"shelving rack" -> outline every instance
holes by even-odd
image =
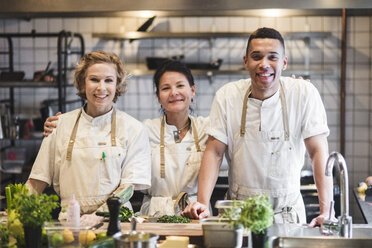
[[[0,70],[6,70],[10,72],[14,72],[13,47],[13,38],[26,38],[24,37],[38,38],[42,37],[49,38],[57,37],[57,45],[58,63],[57,82],[45,82],[21,81],[0,81],[0,87],[9,88],[9,98],[11,114],[14,115],[14,88],[21,88],[25,87],[32,88],[44,88],[49,87],[58,88],[58,107],[59,111],[65,112],[67,103],[66,98],[66,87],[68,87],[67,76],[67,72],[73,68],[68,68],[68,57],[73,54],[83,56],[85,52],[85,47],[84,40],[81,34],[64,31],[56,33],[36,33],[34,30],[29,33],[4,33],[0,34],[0,38],[3,38],[7,39],[8,45],[8,51],[0,51],[0,55],[8,55],[8,67],[0,68]],[[75,48],[71,48],[71,43],[74,38],[79,39],[79,47]]]

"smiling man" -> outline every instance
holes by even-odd
[[[250,78],[228,83],[216,92],[210,115],[211,125],[208,131],[209,139],[203,158],[199,176],[198,201],[189,205],[182,214],[192,218],[203,218],[209,215],[209,201],[218,176],[220,166],[225,152],[229,165],[229,182],[228,199],[244,199],[250,196],[264,194],[269,195],[272,201],[275,213],[274,220],[277,223],[289,222],[302,223],[306,222],[305,208],[300,191],[300,173],[304,163],[304,158],[306,150],[312,160],[315,180],[319,195],[320,209],[320,215],[311,221],[310,226],[322,224],[324,218],[328,218],[330,203],[333,197],[332,188],[332,178],[325,176],[325,166],[328,155],[328,148],[327,137],[329,133],[324,107],[317,89],[307,81],[280,76],[287,65],[287,59],[285,52],[284,40],[279,32],[270,28],[259,28],[249,38],[246,53],[244,57],[244,65],[250,74]]]

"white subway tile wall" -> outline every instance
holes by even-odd
[[[243,58],[247,40],[243,38],[220,38],[210,41],[203,39],[160,39],[138,40],[131,43],[126,41],[103,40],[91,37],[93,32],[122,32],[135,30],[147,19],[130,17],[122,18],[118,17],[112,18],[96,17],[98,18],[49,18],[33,19],[29,21],[13,19],[0,19],[0,33],[37,32],[58,32],[62,30],[82,33],[87,52],[100,49],[117,53],[129,68],[145,68],[145,57],[150,56],[171,56],[184,53],[186,62],[207,62],[215,58],[223,58],[222,69],[237,69],[243,67]],[[330,151],[339,150],[340,87],[341,27],[341,17],[303,17],[264,18],[256,17],[158,17],[150,28],[154,31],[189,32],[251,32],[262,26],[273,27],[282,32],[299,32],[308,31],[333,33],[330,37],[310,39],[310,63],[321,68],[332,67],[334,71],[331,75],[311,74],[311,81],[319,90],[327,111],[330,130],[329,143]],[[367,176],[372,174],[372,115],[372,86],[371,64],[372,50],[371,40],[372,32],[372,17],[349,17],[347,22],[348,32],[346,99],[346,156],[350,177],[350,188],[354,187]],[[56,69],[57,56],[56,52],[57,42],[56,38],[14,38],[14,69],[25,71],[27,79],[31,79],[34,71],[44,69],[48,62],[52,60],[52,67]],[[153,91],[152,76],[130,76],[127,93],[118,100],[116,106],[140,120],[157,117],[160,113],[160,107]],[[193,104],[194,114],[205,116],[209,114],[210,107],[216,90],[226,83],[244,77],[241,75],[218,75],[209,79],[202,76],[195,76],[197,89],[196,98]],[[21,89],[15,88],[15,112],[32,119],[39,116],[40,101],[57,97],[57,89]],[[290,40],[286,39],[286,52],[288,56],[289,67],[304,63],[306,54],[304,41],[299,40]],[[9,97],[9,89],[0,87],[0,96],[2,100]],[[68,90],[69,99],[75,99],[75,91],[71,86]],[[0,67],[7,65],[7,58],[0,55]],[[4,39],[0,39],[0,50],[8,49]],[[358,214],[354,203],[351,208],[352,214]],[[311,165],[307,162],[304,168],[311,169]],[[75,104],[68,108],[72,109],[80,105]]]

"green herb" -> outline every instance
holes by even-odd
[[[121,206],[119,213],[119,220],[122,222],[129,222],[129,218],[130,218],[134,215],[133,211],[126,207],[125,206]],[[109,212],[96,212],[96,215],[106,217],[108,218],[110,216]]]
[[[191,221],[190,219],[185,217],[179,216],[173,215],[175,216],[163,215],[162,217],[158,218],[157,222],[164,223],[190,223]]]
[[[28,192],[28,190],[26,186],[22,184],[9,184],[5,189],[6,196],[7,200],[7,206],[8,212],[12,209],[16,208],[13,205],[13,199],[15,194],[20,194],[24,192]]]
[[[256,234],[265,232],[263,231],[272,225],[273,221],[274,212],[270,201],[268,197],[269,196],[261,195],[247,198],[244,202],[240,203],[234,202],[235,208],[226,209],[224,214],[221,216],[224,218],[228,218],[232,224],[237,225],[242,225],[246,228],[249,228],[252,232]],[[240,208],[240,213],[236,210]]]
[[[12,206],[19,215],[19,219],[23,225],[23,226],[27,226],[32,227],[42,226],[45,221],[51,220],[51,211],[55,208],[59,206],[58,200],[58,196],[54,195],[49,195],[43,194],[37,195],[33,194],[29,194],[26,187],[22,192],[18,192],[13,195],[13,199]]]
[[[130,219],[133,215],[133,211],[128,208],[124,206],[123,205],[120,209],[119,216],[119,220],[122,222],[129,222],[129,217]]]
[[[4,225],[0,225],[0,244],[4,246],[8,245],[9,241],[9,232],[6,226]]]

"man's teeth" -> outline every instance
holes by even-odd
[[[266,77],[272,75],[270,73],[267,73],[263,74],[258,74],[261,76]]]

